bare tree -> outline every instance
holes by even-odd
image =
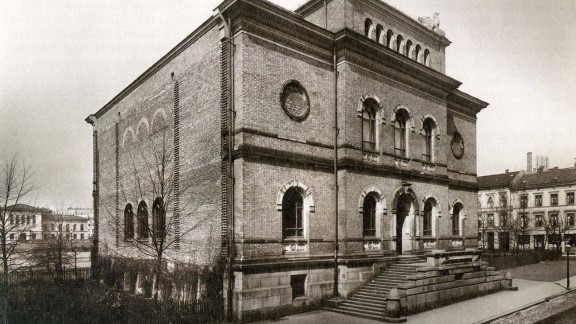
[[[179,207],[175,201],[176,197],[175,190],[182,194],[190,188],[191,182],[183,181],[178,182],[174,177],[174,157],[172,148],[165,132],[162,137],[150,141],[147,146],[142,148],[139,155],[132,158],[130,168],[132,173],[129,181],[121,186],[121,196],[125,207],[117,211],[116,215],[123,215],[123,219],[119,219],[110,210],[106,214],[106,221],[110,228],[116,231],[117,235],[123,237],[124,244],[135,248],[138,252],[154,261],[154,299],[158,302],[158,293],[163,283],[166,261],[174,260],[174,249],[177,244],[182,245],[188,244],[183,238],[203,224],[209,219],[209,215],[198,218],[194,224],[180,224],[180,219],[193,219],[198,209],[203,204],[200,200],[181,202]],[[151,214],[146,201],[153,202]],[[129,202],[136,202],[138,206],[132,206]],[[150,213],[152,217],[151,223],[149,219]],[[119,254],[123,253],[118,249]]]
[[[2,280],[0,286],[0,296],[2,304],[3,322],[7,324],[9,289],[8,282],[11,269],[11,263],[17,259],[19,240],[8,240],[10,234],[22,230],[22,224],[14,221],[10,222],[10,217],[14,212],[19,204],[25,200],[35,188],[33,181],[33,172],[30,166],[23,162],[19,163],[15,154],[9,160],[4,163],[0,180],[0,200],[2,205],[0,207],[0,244],[2,264]]]
[[[72,244],[71,232],[68,224],[64,224],[65,215],[53,215],[54,221],[49,225],[46,221],[44,226],[53,226],[54,230],[46,237],[41,242],[37,242],[31,252],[31,263],[32,265],[46,269],[52,276],[56,282],[63,282],[65,267],[71,264],[73,259],[71,254]],[[45,232],[49,232],[48,228]]]
[[[478,230],[480,234],[480,237],[482,245],[482,250],[485,250],[486,246],[485,247],[486,241],[486,233],[489,227],[488,220],[488,214],[484,212],[479,212],[478,215]]]

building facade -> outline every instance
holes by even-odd
[[[46,214],[43,218],[42,227],[43,225],[42,238],[45,240],[53,239],[62,234],[66,239],[75,240],[82,240],[89,239],[88,221],[87,218],[71,215]]]
[[[479,233],[480,247],[490,250],[533,249],[539,250],[557,248],[564,249],[564,245],[571,240],[576,241],[576,230],[575,226],[576,208],[574,197],[576,190],[576,167],[560,169],[556,167],[551,169],[547,168],[547,158],[543,159],[546,163],[539,163],[537,168],[532,168],[531,153],[528,153],[527,170],[479,177],[478,182],[480,189],[478,194],[479,212]]]
[[[387,261],[404,254],[418,254],[435,249],[477,248],[476,114],[488,104],[458,90],[461,83],[445,75],[445,50],[450,42],[436,24],[426,26],[378,0],[311,0],[292,13],[266,1],[231,0],[223,2],[206,22],[95,114],[88,117],[94,136],[94,191],[96,236],[100,252],[137,256],[133,239],[150,245],[158,233],[174,241],[170,252],[173,257],[206,265],[217,253],[228,261],[224,290],[228,309],[237,320],[290,310],[331,297],[336,289],[343,297],[361,286]],[[168,203],[154,185],[144,186],[134,175],[149,166],[141,152],[159,149],[170,157],[171,190]],[[163,227],[147,234],[143,227],[172,223],[173,227]]]
[[[39,240],[42,238],[42,224],[43,216],[51,213],[50,209],[36,207],[24,204],[20,204],[6,207],[7,213],[7,220],[5,225],[7,229],[7,242],[19,241],[21,242]]]

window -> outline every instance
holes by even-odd
[[[76,231],[77,227],[76,224],[73,224],[73,231]]]
[[[51,226],[51,230],[54,231],[55,231],[55,223],[52,223]]]
[[[526,245],[530,244],[530,235],[518,235],[518,244],[521,245]]]
[[[499,199],[500,207],[505,208],[507,207],[507,194],[504,192],[503,192],[499,194]]]
[[[509,232],[500,232],[499,234],[498,232],[499,245],[499,249],[502,251],[509,251],[510,243],[509,236]]]
[[[376,236],[376,197],[372,194],[365,197],[363,207],[363,236]]]
[[[73,239],[77,239],[77,235],[75,232],[73,235]]]
[[[400,35],[398,35],[396,39],[396,47],[397,53],[402,54],[403,54],[403,48],[402,50],[403,42],[403,37]]]
[[[566,204],[569,205],[574,205],[574,192],[570,192],[566,193]]]
[[[430,53],[428,49],[427,48],[424,52],[424,61],[423,63],[427,66],[429,67],[430,65]]]
[[[31,235],[31,240],[36,240],[36,235],[37,234],[33,233]]]
[[[567,225],[570,227],[574,227],[575,223],[575,214],[573,213],[567,213]]]
[[[392,48],[393,44],[392,42],[394,34],[392,30],[388,30],[386,36],[386,45],[388,48]]]
[[[18,215],[16,215],[16,225],[19,225],[20,223],[20,216]]]
[[[384,42],[384,30],[382,26],[383,25],[378,24],[376,27],[376,41],[381,44],[385,43]]]
[[[434,200],[432,199],[427,199],[424,206],[423,228],[423,235],[426,236],[431,236],[432,234],[432,217],[434,204]]]
[[[29,225],[30,223],[30,217],[28,214],[26,217],[26,224]]]
[[[130,203],[126,205],[124,212],[124,238],[127,239],[134,239],[134,215],[132,206]]]
[[[463,207],[461,203],[456,203],[453,208],[452,223],[452,234],[456,236],[460,236],[460,215],[462,208]]]
[[[372,21],[368,18],[365,21],[365,36],[369,38],[373,38],[373,29],[374,29]]]
[[[138,206],[137,216],[138,224],[138,235],[139,239],[148,239],[149,235],[148,230],[148,215],[147,204],[143,201],[141,201]]]
[[[433,132],[435,128],[435,124],[432,118],[426,118],[423,125],[424,133],[424,151],[423,156],[425,161],[428,162],[432,162],[433,150]]]
[[[492,226],[493,228],[494,224],[494,214],[488,214],[487,217],[487,226]]]
[[[489,197],[488,199],[487,206],[488,204],[488,208],[493,208],[494,206],[494,204],[493,197]]]
[[[292,291],[292,295],[293,299],[300,297],[304,297],[305,295],[305,288],[306,276],[305,274],[303,275],[294,275],[290,276],[290,279]]]
[[[500,227],[507,227],[508,225],[508,214],[504,213],[502,213],[499,215],[500,219]]]
[[[406,130],[407,118],[405,110],[400,110],[396,113],[395,128],[395,154],[399,156],[405,157],[407,152],[406,151],[406,138],[407,134]]]
[[[84,237],[84,233],[81,233],[80,236],[80,237],[83,241]]]
[[[529,220],[528,215],[524,213],[520,215],[520,224],[522,229],[527,228],[529,224]]]
[[[162,198],[159,197],[155,199],[153,206],[153,229],[154,237],[162,239],[165,238],[165,221],[166,223],[165,207],[164,209]]]
[[[31,215],[32,224],[35,225],[36,225],[36,219],[34,215],[32,217]]]
[[[27,236],[26,233],[20,233],[19,237],[19,241],[25,241],[27,240]]]
[[[526,195],[522,195],[520,198],[520,207],[523,208],[527,208],[528,204],[528,196]]]
[[[13,225],[14,223],[14,215],[12,214],[10,214],[9,219],[10,225]]]
[[[550,194],[550,205],[553,206],[557,206],[558,204],[558,194],[556,193],[552,194]]]
[[[420,45],[416,45],[414,56],[414,60],[417,60],[415,61],[420,62],[421,51],[421,47]]]
[[[9,237],[10,237],[11,240],[14,240],[14,236],[15,237],[13,233],[11,233]]]
[[[362,119],[362,149],[375,151],[377,147],[376,146],[376,115],[378,107],[378,103],[373,99],[370,98],[365,100],[363,104]]]
[[[69,232],[70,231],[70,227],[69,224],[66,224],[65,229],[66,232]]]
[[[536,194],[535,197],[535,207],[541,207],[542,205],[542,194]]]
[[[407,57],[412,58],[411,56],[411,52],[413,44],[412,44],[411,40],[408,40],[406,43],[406,48],[405,53],[404,53]]]
[[[550,213],[549,219],[550,221],[550,225],[553,227],[557,227],[559,225],[558,220],[558,213]]]
[[[80,230],[83,231],[84,231],[84,224],[80,224]]]
[[[293,187],[288,189],[284,195],[282,203],[282,210],[283,222],[282,226],[283,232],[283,238],[299,238],[304,236],[303,225],[303,198],[298,189]]]
[[[535,227],[542,227],[543,225],[543,216],[541,215],[535,215]]]

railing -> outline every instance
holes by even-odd
[[[10,285],[26,282],[33,281],[52,282],[56,280],[57,274],[55,270],[50,271],[43,269],[33,269],[29,270],[24,270],[14,271],[9,274],[8,279]],[[80,279],[85,279],[90,278],[91,270],[88,266],[87,268],[65,269],[63,272],[63,281],[70,281]]]

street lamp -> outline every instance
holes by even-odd
[[[565,247],[567,256],[567,289],[570,289],[570,279],[569,262],[569,257],[570,253],[571,245],[567,244]]]

